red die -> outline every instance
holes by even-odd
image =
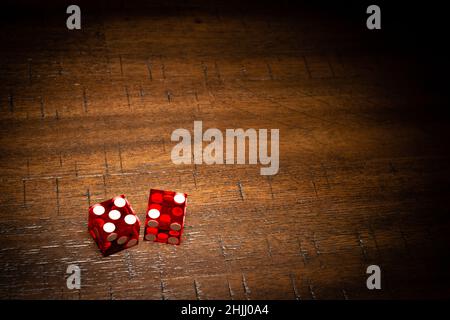
[[[134,246],[138,243],[140,226],[140,222],[133,209],[123,194],[112,199],[94,205],[89,208],[89,215],[88,228],[89,232],[96,242],[103,255],[106,256],[127,248]]]
[[[173,244],[176,245],[180,243],[181,237],[184,227],[184,221],[186,209],[187,194],[183,193],[178,193],[171,191],[166,191],[151,189],[149,199],[145,225],[144,240]]]

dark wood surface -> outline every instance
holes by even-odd
[[[2,24],[0,60],[0,298],[5,299],[185,299],[348,299],[448,297],[449,207],[448,119],[439,115],[440,96],[424,87],[415,56],[372,49],[363,45],[369,36],[363,23],[356,32],[346,23],[315,11],[229,10],[225,7],[168,6],[126,8],[116,11],[83,11],[82,31],[68,31],[65,27],[66,14],[24,17]],[[190,197],[182,245],[178,246],[141,242],[137,247],[103,258],[87,232],[87,206],[119,194],[125,194],[143,221],[150,187],[187,192]],[[259,165],[174,165],[170,158],[172,131],[178,128],[193,129],[193,120],[202,120],[205,128],[280,128],[280,171],[270,178],[259,174]],[[375,263],[382,269],[382,290],[366,290],[366,268]],[[81,266],[81,290],[66,289],[66,268],[70,263]]]

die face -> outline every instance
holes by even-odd
[[[183,193],[153,189],[151,189],[150,192],[146,217],[144,233],[144,240],[177,245],[180,243],[184,227],[187,198],[187,194]]]
[[[89,208],[88,228],[89,232],[96,242],[104,257],[135,245],[138,243],[140,226],[140,222],[130,204],[123,194],[121,195],[94,205]]]

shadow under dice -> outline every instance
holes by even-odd
[[[187,194],[161,190],[151,189],[149,199],[145,225],[144,239],[148,241],[152,241],[177,245],[180,243],[182,234],[184,227],[184,223],[186,208]]]
[[[136,245],[139,239],[140,222],[130,204],[123,194],[109,200],[93,205],[89,208],[89,215],[88,228],[89,232],[96,242],[103,255],[106,256]]]

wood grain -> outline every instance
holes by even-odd
[[[239,10],[224,6],[175,5],[124,7],[120,10],[85,10],[81,32],[65,29],[65,12],[22,18],[1,26],[0,108],[0,299],[355,299],[448,297],[449,210],[448,205],[450,174],[447,119],[436,116],[443,100],[422,86],[411,54],[398,55],[381,48],[377,52],[365,46],[368,35],[314,11]],[[87,231],[87,206],[121,193],[126,194],[142,221],[150,188],[179,190],[190,194],[183,244],[175,246],[141,242],[138,246],[103,259]],[[202,120],[205,128],[280,128],[280,172],[272,177],[261,176],[255,165],[174,165],[170,158],[172,131],[178,128],[192,129],[194,120]],[[382,268],[382,290],[366,290],[366,268],[373,263]],[[82,289],[70,291],[66,286],[66,269],[69,264],[78,264],[82,271]]]

